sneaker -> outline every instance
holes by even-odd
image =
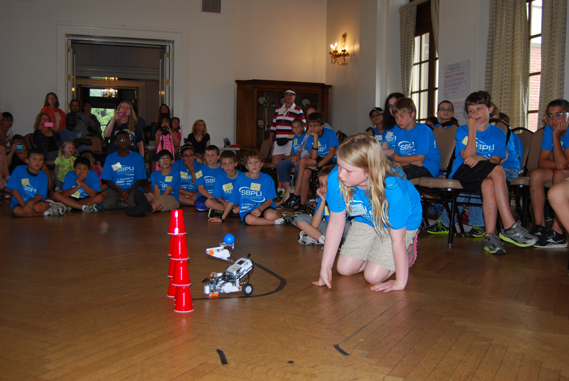
[[[449,229],[445,226],[444,225],[441,220],[437,220],[434,224],[426,228],[425,231],[430,234],[435,235],[442,235],[447,234],[449,233]]]
[[[298,196],[294,194],[290,194],[290,195],[287,201],[281,205],[283,207],[281,208],[288,209],[293,208],[298,205],[300,204],[300,196]]]
[[[99,212],[99,209],[97,205],[96,204],[93,204],[89,205],[83,205],[82,210],[83,212],[90,213],[95,213]]]
[[[146,210],[144,206],[142,205],[134,205],[136,206],[127,207],[125,211],[125,212],[127,216],[136,217],[141,217],[146,216]]]
[[[55,202],[52,200],[45,200],[50,204],[50,208],[47,212],[52,209],[56,210],[60,213],[54,214],[45,214],[45,212],[44,211],[44,215],[62,215],[66,212],[68,207],[67,207],[63,204],[59,202]]]
[[[326,244],[325,243],[325,235],[321,235],[319,238],[318,242],[322,245]]]
[[[58,207],[59,206],[54,206],[52,205],[49,209],[44,212],[44,216],[62,216],[64,213],[63,209]]]
[[[480,238],[484,237],[486,233],[485,228],[484,226],[478,226],[474,225],[469,232],[468,231],[467,237],[476,238]]]
[[[285,220],[284,218],[279,218],[274,221],[274,225],[286,225]]]
[[[567,248],[567,238],[565,234],[560,234],[553,230],[551,230],[540,236],[535,246],[537,248]]]
[[[295,210],[295,212],[299,212],[303,214],[309,214],[309,208],[308,204],[300,204]]]
[[[64,212],[71,212],[73,208],[69,206],[64,205]]]
[[[147,213],[151,213],[153,210],[152,204],[149,202],[146,196],[143,192],[139,190],[135,190],[134,193],[134,198],[137,205],[140,205],[144,207],[144,211]]]
[[[531,230],[530,233],[532,235],[537,236],[535,237],[540,237],[546,234],[547,232],[547,230],[545,226],[539,225],[534,225]]]
[[[210,209],[208,213],[208,217],[211,218],[221,218],[223,215],[224,211],[214,210],[215,209]]]
[[[299,234],[298,239],[299,244],[304,245],[313,245],[315,246],[320,244],[319,242],[308,235],[303,231],[302,230]]]
[[[277,190],[277,198],[282,198],[284,197],[286,193],[284,189],[281,188]]]
[[[501,255],[506,253],[506,252],[499,237],[494,233],[490,233],[489,235],[484,238],[484,250],[494,255]]]
[[[538,237],[530,234],[526,229],[522,227],[520,221],[518,221],[508,229],[502,229],[499,236],[504,241],[512,243],[519,247],[526,247],[533,246],[538,241]]]
[[[292,226],[290,225],[295,225],[293,224],[295,216],[291,213],[283,213],[283,217],[282,217],[285,223],[285,225]]]

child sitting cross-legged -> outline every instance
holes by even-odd
[[[174,169],[180,171],[181,179],[179,193],[180,191],[180,204],[183,205],[194,206],[196,199],[199,195],[196,183],[196,178],[199,171],[200,164],[195,160],[196,156],[196,152],[194,147],[190,145],[185,145],[180,148],[182,160],[175,161],[172,167]]]
[[[293,225],[297,226],[300,230],[298,242],[302,245],[324,245],[326,231],[330,216],[330,212],[326,200],[328,176],[333,168],[333,167],[328,166],[319,171],[318,178],[319,186],[317,190],[318,202],[313,216],[306,214],[301,214],[294,219]],[[343,237],[345,237],[351,224],[347,222],[344,229]]]
[[[215,183],[218,175],[222,174],[224,172],[218,163],[219,157],[219,148],[214,145],[210,145],[205,149],[204,158],[206,164],[200,166],[199,170],[196,174],[196,184],[198,188],[199,195],[194,203],[194,205],[197,211],[204,211],[208,210],[206,203],[207,199],[213,198],[213,191],[215,187]]]
[[[91,170],[91,162],[85,157],[78,157],[74,163],[74,170],[67,173],[63,183],[62,190],[53,193],[53,199],[65,205],[68,212],[73,208],[88,212],[95,213],[99,211],[99,206],[103,201],[103,197],[100,192],[100,182],[97,173]]]
[[[233,187],[236,191],[233,191],[230,199],[221,218],[210,218],[209,222],[224,222],[232,210],[234,206],[239,206],[239,214],[243,222],[248,225],[284,225],[284,220],[276,209],[276,205],[273,201],[276,197],[275,185],[273,179],[268,175],[261,172],[263,161],[260,153],[257,150],[247,151],[244,157],[245,165],[248,170],[244,176],[239,176]]]
[[[127,207],[126,212],[127,215],[136,217],[160,211],[164,212],[179,208],[179,198],[180,172],[171,168],[174,161],[173,156],[170,151],[164,149],[157,153],[154,159],[159,166],[160,170],[153,172],[150,177],[151,188],[152,192],[145,195],[141,190],[134,190],[135,206]]]
[[[218,175],[215,182],[215,186],[213,192],[213,197],[208,199],[205,204],[210,210],[208,216],[211,217],[221,217],[226,208],[234,189],[234,185],[238,178],[245,175],[237,169],[237,159],[235,153],[232,151],[225,151],[221,153],[220,158],[221,167],[224,172]],[[227,217],[234,217],[238,216],[239,207],[235,205]]]

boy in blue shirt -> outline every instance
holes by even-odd
[[[138,189],[133,192],[134,194],[136,205],[132,207],[127,207],[126,212],[128,216],[138,217],[159,211],[165,212],[170,211],[179,207],[179,202],[180,172],[171,168],[174,161],[173,155],[166,149],[162,149],[154,158],[160,169],[152,173],[150,178],[151,186],[151,192],[145,195],[143,191]]]
[[[27,157],[28,165],[23,165],[16,167],[11,176],[6,187],[12,192],[12,200],[10,206],[15,217],[35,217],[47,215],[62,215],[65,211],[64,206],[58,203],[54,205],[50,205],[46,200],[48,185],[48,177],[41,169],[44,163],[44,155],[39,149],[33,149],[28,152]]]
[[[101,177],[105,181],[109,187],[103,198],[103,209],[109,210],[118,209],[123,209],[129,206],[135,206],[134,190],[139,189],[143,181],[147,178],[143,156],[136,152],[130,150],[130,134],[125,130],[121,130],[115,136],[115,144],[118,150],[107,157]]]
[[[335,153],[339,144],[338,139],[333,130],[324,128],[324,116],[320,113],[316,112],[309,115],[307,122],[309,130],[308,132],[309,136],[306,141],[307,147],[310,151],[310,157],[306,157],[300,160],[299,165],[297,184],[294,192],[283,206],[285,208],[293,208],[298,206],[297,210],[302,211],[306,210],[306,205],[308,200],[309,184],[313,171],[312,167],[321,168],[327,165],[334,164]]]
[[[434,125],[433,129],[438,127],[445,123],[450,122],[455,115],[453,103],[447,100],[443,100],[438,104],[437,108],[437,112],[438,124]],[[448,128],[451,124],[446,127]]]
[[[544,183],[551,181],[554,185],[569,177],[569,134],[567,134],[569,113],[569,101],[562,99],[555,99],[548,104],[544,118],[548,124],[544,129],[541,149],[539,157],[539,168],[532,171],[530,177],[530,192],[535,225],[530,232],[540,238],[535,247],[541,248],[562,248],[567,247],[567,239],[557,215],[554,216],[552,229],[548,231],[545,226],[544,210],[545,204],[545,192]]]
[[[63,185],[62,190],[58,191],[53,194],[53,199],[67,206],[69,211],[73,208],[81,210],[84,212],[93,213],[99,212],[99,206],[103,201],[103,197],[100,192],[100,185],[99,178],[96,172],[90,170],[91,166],[91,162],[85,157],[79,156],[74,163],[74,171],[70,171],[66,174]]]
[[[234,186],[234,190],[221,218],[210,218],[209,222],[224,222],[232,210],[234,206],[239,206],[239,215],[244,223],[248,225],[284,225],[284,220],[276,209],[274,198],[276,198],[275,185],[273,179],[268,175],[261,172],[263,161],[259,152],[255,150],[247,152],[244,157],[245,165],[248,170],[243,176],[239,176]]]
[[[394,152],[391,157],[393,161],[402,166],[404,172],[408,179],[423,177],[437,177],[441,163],[440,160],[440,153],[434,136],[430,127],[424,124],[415,122],[416,112],[416,107],[412,99],[408,98],[399,98],[392,107],[393,114],[400,129],[396,133],[396,146]]]
[[[506,158],[506,134],[496,126],[489,124],[490,116],[493,110],[490,94],[484,91],[471,93],[465,100],[465,110],[469,116],[466,124],[458,128],[456,134],[455,159],[450,177],[459,180],[466,193],[480,192],[482,196],[484,219],[486,223],[486,235],[484,241],[484,250],[494,254],[505,254],[505,250],[500,239],[514,244],[520,247],[534,246],[538,238],[530,234],[522,227],[520,221],[516,222],[511,213],[504,169],[500,164],[501,160]],[[499,211],[504,227],[498,236],[495,232],[497,216]]]
[[[215,182],[218,176],[224,172],[218,163],[219,157],[219,151],[218,147],[214,145],[210,145],[205,149],[204,159],[207,164],[200,166],[199,170],[196,174],[196,184],[198,188],[199,195],[195,201],[194,205],[198,211],[204,211],[208,210],[206,203],[207,199],[213,198],[213,191],[215,187]]]
[[[199,195],[196,183],[196,174],[199,170],[200,164],[195,160],[196,152],[194,147],[188,144],[181,147],[181,156],[182,160],[176,161],[172,167],[174,169],[179,171],[181,176],[179,193],[180,191],[179,201],[181,205],[194,206],[196,199]]]
[[[244,174],[236,169],[237,165],[237,159],[235,153],[232,151],[223,151],[220,156],[221,167],[224,172],[217,176],[214,189],[212,193],[213,197],[208,199],[205,204],[210,210],[208,216],[210,217],[221,217],[230,199],[234,189],[234,185],[238,178]],[[234,206],[228,217],[233,217],[238,216],[238,207]]]
[[[298,178],[298,166],[299,162],[302,157],[301,143],[304,141],[306,135],[304,126],[304,122],[299,118],[297,118],[292,121],[292,130],[295,135],[292,140],[292,148],[291,155],[287,157],[285,155],[285,159],[278,163],[277,167],[279,186],[278,184],[277,197],[283,197],[290,187],[290,170],[295,166],[295,178]]]

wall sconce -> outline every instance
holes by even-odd
[[[348,50],[346,43],[346,39],[347,33],[342,34],[342,44],[338,52],[338,43],[332,44],[330,45],[331,49],[330,53],[331,57],[331,64],[345,65],[347,63],[349,55]]]

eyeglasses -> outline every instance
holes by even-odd
[[[318,123],[308,123],[308,127],[315,127],[322,126],[322,124]]]
[[[130,139],[126,138],[121,138],[116,140],[118,141],[116,142],[130,142]]]
[[[162,157],[158,160],[161,162],[166,161],[171,161],[172,159],[168,157]]]
[[[441,112],[451,112],[454,110],[451,108],[442,108],[438,110]]]
[[[372,118],[383,115],[383,113],[376,112],[371,114],[371,118]]]
[[[552,119],[565,119],[567,122],[567,120],[569,117],[569,112],[557,112],[555,113],[548,113],[543,115],[543,119],[545,120]]]

